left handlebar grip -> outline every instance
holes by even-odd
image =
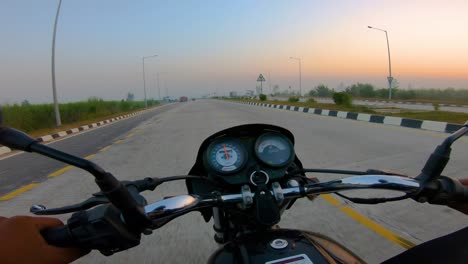
[[[59,247],[73,247],[92,250],[98,250],[104,255],[108,256],[114,253],[131,248],[139,244],[141,236],[140,233],[129,230],[122,218],[119,210],[110,205],[102,205],[87,211],[81,211],[74,213],[65,225],[43,230],[40,232],[48,244]]]
[[[41,234],[46,242],[50,245],[60,247],[71,247],[76,246],[73,237],[70,232],[68,225],[65,225],[57,227],[41,230]]]

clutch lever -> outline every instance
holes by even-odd
[[[30,207],[30,212],[36,215],[54,215],[70,213],[89,209],[97,205],[109,203],[109,200],[103,195],[99,196],[95,196],[88,199],[80,203],[72,205],[56,208],[47,209],[44,205],[34,205]]]
[[[165,182],[177,180],[190,179],[199,179],[210,182],[213,184],[218,184],[213,181],[206,178],[202,178],[197,176],[183,175],[181,176],[174,176],[162,178],[152,178],[148,177],[141,180],[129,181],[121,181],[121,184],[125,186],[129,192],[137,202],[139,204],[146,205],[146,200],[138,193],[146,191],[154,191],[156,187]],[[80,203],[72,205],[62,207],[58,208],[47,209],[46,206],[40,204],[31,206],[30,212],[36,215],[53,215],[71,213],[83,210],[89,209],[97,205],[106,204],[110,202],[103,192],[95,192],[92,197]]]
[[[80,203],[62,207],[56,208],[47,209],[45,205],[34,205],[30,207],[30,212],[36,215],[53,215],[71,213],[79,211],[86,210],[98,205],[110,203],[105,195],[101,192],[93,193],[93,197],[90,198]],[[133,181],[122,181],[121,183],[128,189],[134,189],[139,193],[144,191],[149,190],[153,191],[161,182],[158,178],[145,178],[145,179]],[[135,196],[134,198],[136,199],[140,198]]]

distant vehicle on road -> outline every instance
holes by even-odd
[[[179,102],[187,102],[188,100],[189,99],[185,96],[181,96],[183,97],[180,97]]]

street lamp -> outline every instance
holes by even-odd
[[[54,25],[53,34],[52,44],[51,65],[52,85],[53,94],[54,108],[56,124],[57,127],[61,126],[61,119],[60,115],[58,102],[56,89],[55,72],[55,43],[57,26],[60,9],[62,0],[59,0],[59,2],[56,14]]]
[[[302,79],[301,74],[302,76],[301,71],[301,58],[291,57],[290,58],[290,59],[297,60],[299,63],[299,84],[300,92],[300,96],[302,96],[302,84],[301,86]]]
[[[384,32],[385,32],[387,43],[388,51],[389,69],[389,75],[387,78],[389,85],[389,100],[391,100],[392,94],[391,89],[392,91],[392,83],[393,79],[391,69],[391,65],[390,50],[388,36],[388,34],[386,30],[381,29],[370,26],[368,26],[368,28],[378,30]]]
[[[146,56],[142,57],[143,74],[144,93],[144,97],[145,109],[147,106],[147,98],[146,89],[145,72],[145,59],[159,56],[157,55],[152,55],[150,56]]]

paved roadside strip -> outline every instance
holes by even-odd
[[[28,184],[14,190],[2,196],[0,196],[0,202],[10,200],[17,196],[38,186],[44,182],[35,182]],[[107,146],[99,150],[99,153],[106,151],[110,148],[115,144],[118,144],[140,132],[144,129],[142,128],[132,132],[126,136],[121,139],[116,140],[113,144]],[[69,165],[62,168],[51,173],[47,176],[47,179],[54,178],[63,174],[74,167],[74,166]],[[85,157],[82,157],[87,160],[88,160],[94,157],[97,153],[93,154],[91,154]]]
[[[354,120],[372,123],[405,127],[439,132],[452,133],[461,128],[462,125],[436,121],[412,119],[397,117],[366,114],[353,112],[349,112],[316,108],[300,107],[296,106],[271,104],[241,101],[236,103],[246,104],[251,105],[270,108],[288,110],[298,112],[309,113],[313,114]]]
[[[49,142],[56,139],[64,137],[84,131],[92,129],[99,127],[125,119],[145,113],[145,112],[153,110],[163,106],[168,105],[167,103],[163,105],[159,105],[148,109],[142,110],[128,114],[105,120],[98,122],[92,123],[88,125],[84,125],[77,128],[70,129],[65,131],[61,131],[53,134],[42,136],[36,139],[37,141],[42,142]],[[8,154],[14,151],[9,148],[4,146],[0,146],[0,155]]]
[[[406,249],[409,249],[417,245],[416,244],[398,235],[392,231],[377,223],[348,206],[347,206],[330,194],[323,194],[318,197],[322,198],[330,204],[336,207],[341,211],[354,220],[368,228],[388,240]]]

